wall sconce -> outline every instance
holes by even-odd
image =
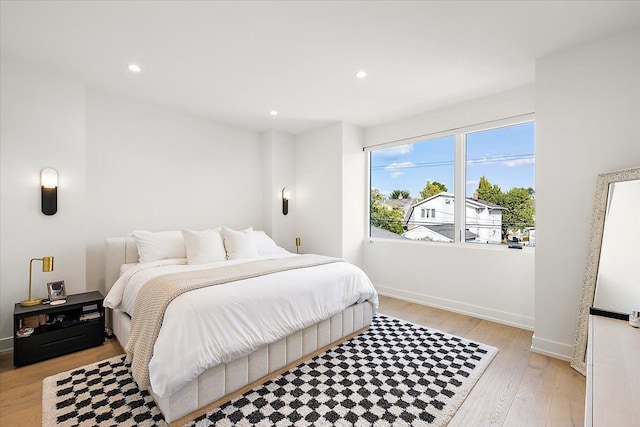
[[[29,275],[29,296],[28,300],[21,301],[20,304],[22,306],[32,306],[40,304],[42,301],[42,299],[32,299],[32,263],[37,260],[42,262],[42,272],[49,272],[53,271],[54,267],[54,257],[50,256],[40,258],[35,258],[30,260]]]
[[[46,168],[41,171],[41,209],[43,214],[48,215],[54,215],[57,211],[57,198],[58,174],[56,170],[51,168]]]
[[[288,204],[290,196],[290,192],[287,188],[283,188],[282,193],[282,204],[283,202],[282,209],[283,215],[287,215],[288,213]]]

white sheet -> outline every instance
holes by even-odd
[[[176,298],[167,308],[161,330],[154,347],[154,354],[149,366],[152,390],[161,397],[169,396],[206,370],[220,363],[226,363],[249,354],[261,347],[337,314],[352,304],[369,300],[377,307],[377,293],[365,273],[351,264],[341,262],[277,273],[191,291]],[[181,265],[165,260],[159,263],[149,263],[125,270],[105,299],[105,306],[122,309],[132,315],[136,291],[153,277],[171,272],[196,270],[252,260],[238,260],[199,265]],[[295,256],[289,252],[276,257]]]

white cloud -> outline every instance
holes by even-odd
[[[401,176],[405,175],[405,173],[402,169],[410,168],[415,166],[414,162],[408,161],[404,162],[400,162],[392,163],[386,166],[385,169],[391,171],[390,176],[392,178],[397,178]]]
[[[466,183],[466,185],[475,185],[479,184],[479,181],[477,180],[467,180]]]
[[[407,161],[403,162],[391,163],[384,168],[387,170],[401,169],[413,167],[416,165],[412,162],[410,161]]]
[[[377,156],[388,157],[395,157],[408,154],[412,152],[414,147],[413,145],[401,145],[399,146],[393,147],[381,150],[375,152]]]
[[[524,165],[533,164],[535,163],[535,158],[531,157],[533,158],[525,158],[513,160],[505,161],[504,164],[509,167],[516,167]]]

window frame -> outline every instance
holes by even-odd
[[[511,117],[489,121],[433,133],[422,135],[364,147],[366,177],[365,181],[367,198],[365,215],[366,221],[365,225],[366,229],[365,235],[369,243],[377,240],[401,243],[435,245],[442,245],[442,242],[436,242],[420,240],[410,240],[390,239],[371,236],[371,200],[370,196],[371,188],[371,153],[379,150],[418,143],[445,137],[454,137],[454,196],[453,200],[454,206],[454,241],[445,245],[469,248],[506,250],[508,245],[500,244],[482,244],[465,241],[466,207],[466,154],[467,134],[477,132],[532,122],[535,124],[535,112]],[[527,251],[534,251],[535,247],[524,246]]]

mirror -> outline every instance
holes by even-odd
[[[640,311],[640,279],[637,271],[640,258],[640,180],[610,183],[608,197],[596,284],[593,307],[606,311],[620,313],[627,315],[633,311]]]
[[[571,366],[586,376],[586,364],[585,359],[588,329],[589,310],[593,306],[602,310],[627,314],[637,309],[640,302],[640,284],[633,266],[640,263],[640,194],[640,167],[601,174],[597,177],[587,257],[584,277],[582,298],[580,303]]]

